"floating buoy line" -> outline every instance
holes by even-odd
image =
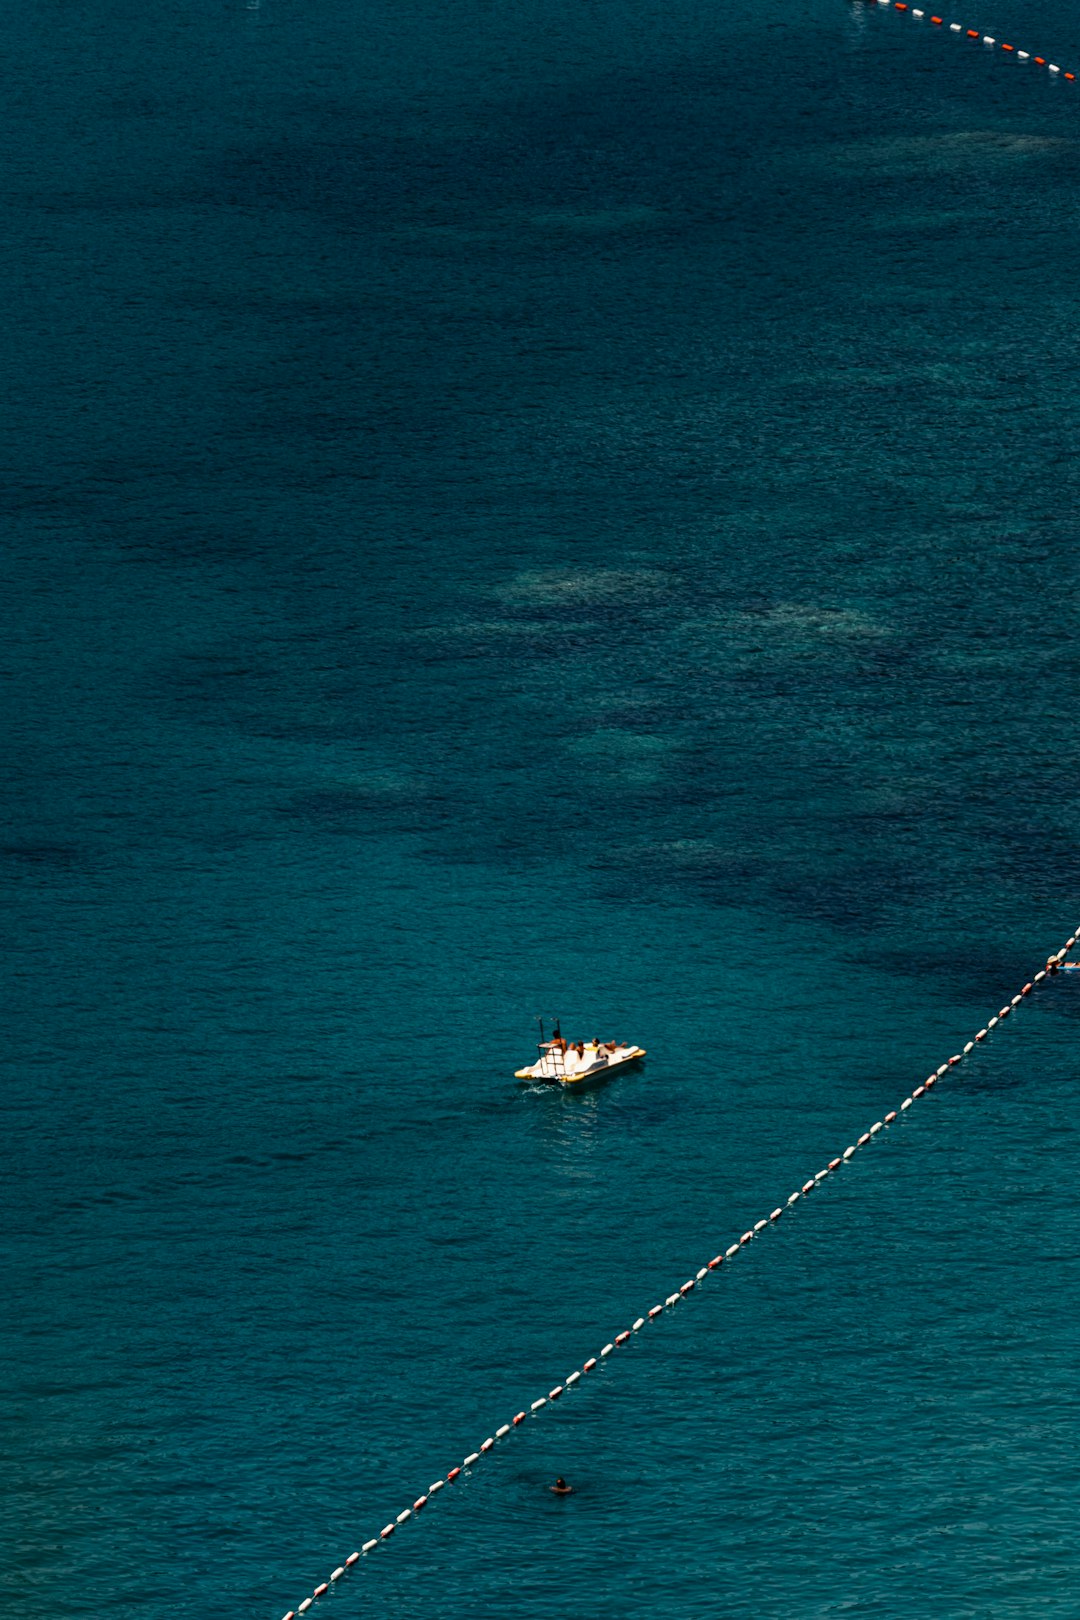
[[[866,0],[866,2],[907,14],[914,20],[923,21],[966,39],[1012,55],[1019,62],[1027,62],[1054,75],[1069,81],[1076,81],[1077,75],[1040,56],[958,22],[947,21],[941,16],[911,5],[905,0]]]
[[[573,1392],[581,1380],[649,1324],[679,1305],[715,1272],[731,1262],[760,1235],[811,1194],[822,1182],[839,1171],[932,1090],[950,1071],[964,1062],[1049,976],[1057,974],[1080,936],[1080,923],[1073,935],[1020,990],[955,1053],[928,1075],[894,1110],[888,1112],[777,1206],[709,1260],[661,1302],[648,1309],[554,1387],[500,1425],[471,1452],[439,1478],[373,1536],[348,1555],[303,1601],[284,1615],[283,1620],[298,1620],[363,1558],[376,1552],[407,1522],[423,1512],[439,1493],[473,1470],[485,1456],[550,1404]]]
[[[470,1473],[484,1457],[552,1403],[573,1392],[580,1381],[648,1325],[689,1297],[697,1288],[814,1191],[826,1179],[840,1170],[931,1091],[950,1071],[968,1059],[989,1036],[1049,976],[1056,974],[1080,936],[1080,923],[1075,931],[1037,973],[956,1053],[930,1073],[895,1109],[886,1113],[767,1215],[751,1225],[740,1237],[710,1259],[659,1304],[652,1306],[554,1387],[500,1425],[460,1462],[434,1481],[412,1502],[348,1556],[295,1607],[284,1615],[282,1620],[299,1620],[364,1558],[382,1548],[400,1527],[424,1511],[439,1493]],[[884,7],[1015,57],[1068,81],[1076,81],[1076,74],[1045,58],[900,0],[861,0],[866,4]]]

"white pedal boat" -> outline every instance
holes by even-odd
[[[580,1057],[575,1047],[568,1046],[564,1053],[555,1041],[540,1046],[540,1056],[537,1063],[514,1072],[517,1079],[561,1084],[568,1087],[575,1087],[600,1081],[646,1057],[645,1049],[625,1042],[612,1049],[588,1043]]]

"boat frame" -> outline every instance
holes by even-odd
[[[566,1072],[563,1051],[556,1043],[562,1039],[559,1018],[554,1018],[552,1038],[548,1039],[545,1034],[543,1017],[539,1017],[540,1039],[538,1043],[539,1063],[543,1065],[550,1058],[551,1068],[549,1073],[535,1073],[536,1065],[515,1071],[515,1078],[542,1084],[558,1084],[568,1089],[581,1089],[604,1080],[613,1074],[641,1061],[646,1055],[645,1049],[635,1046],[617,1048],[615,1053],[598,1059],[588,1066],[573,1073]]]

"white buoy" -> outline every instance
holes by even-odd
[[[372,1539],[363,1544],[362,1550],[365,1555],[378,1547],[378,1543],[377,1539]]]

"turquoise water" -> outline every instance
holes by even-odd
[[[297,6],[284,0],[153,10],[111,0],[91,10],[26,8],[9,27],[4,354],[7,975],[5,1028],[4,1611],[36,1617],[280,1616],[423,1489],[819,1169],[974,1032],[1080,922],[1077,793],[1078,90],[891,14],[824,1],[760,14],[688,0]],[[1080,1470],[1075,983],[1062,976],[811,1202],[504,1446],[323,1602],[319,1615],[584,1617],[1074,1617]],[[642,1041],[648,1065],[584,1097],[517,1086],[538,1011],[558,1011],[568,1032]],[[1069,66],[1080,62],[1080,21],[1058,0],[1024,10],[976,0],[962,18]]]

